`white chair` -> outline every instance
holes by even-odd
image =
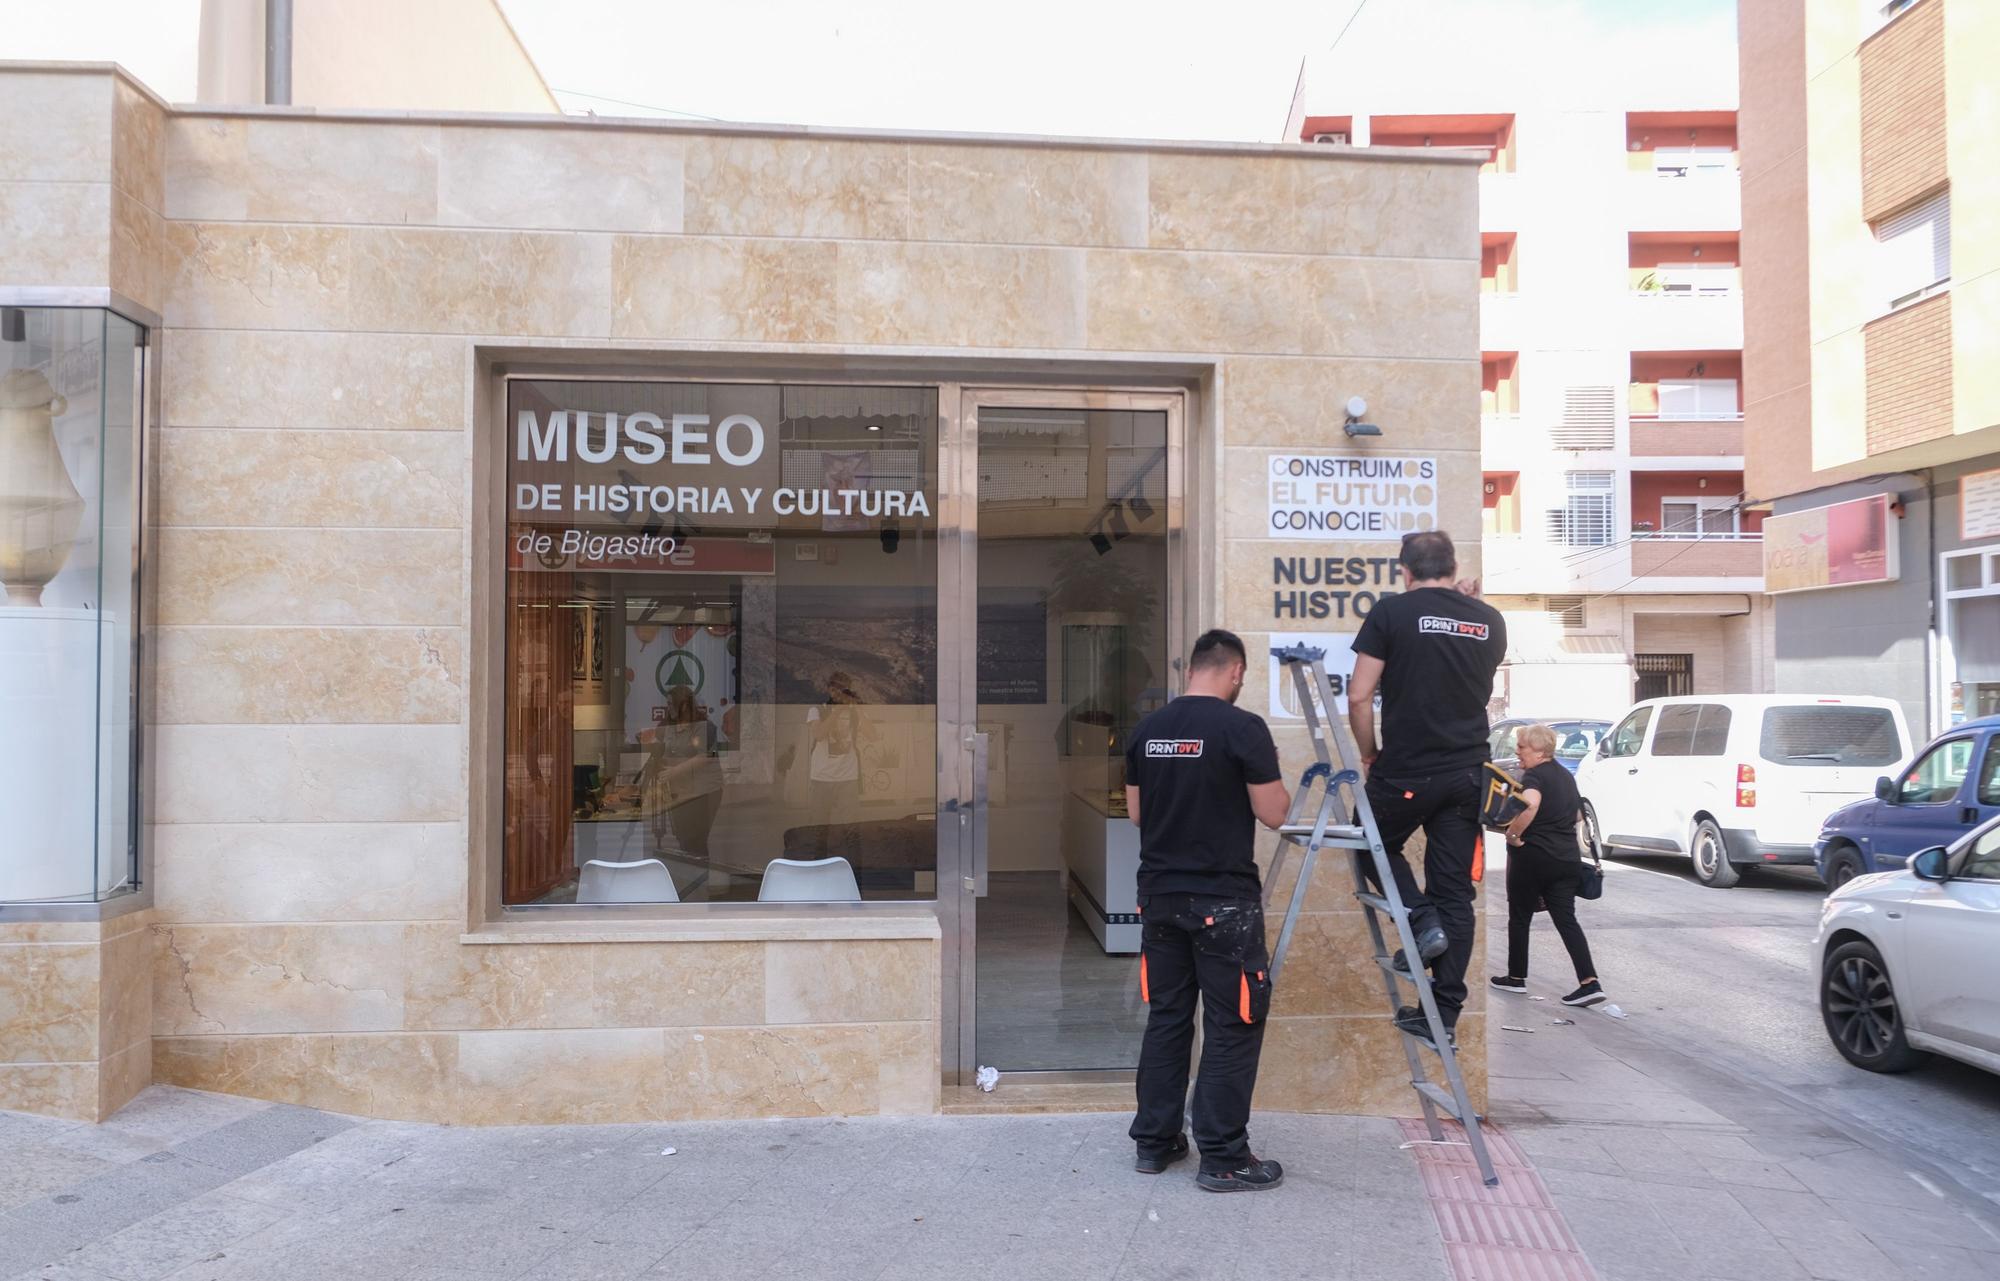
[[[676,903],[680,901],[675,884],[666,865],[658,859],[650,858],[627,862],[618,862],[596,859],[587,860],[580,871],[576,902],[581,903],[605,904],[616,903]]]
[[[766,867],[758,896],[760,902],[857,902],[862,899],[852,865],[842,856],[815,860],[772,859]]]

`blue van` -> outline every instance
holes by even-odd
[[[1981,823],[2000,815],[2000,716],[1990,716],[1952,727],[1927,744],[1898,776],[1878,778],[1874,798],[1855,802],[1835,811],[1824,824],[1814,845],[1814,862],[1822,881],[1835,888],[1862,874],[1902,868],[1911,855],[1932,846],[1948,846]]]

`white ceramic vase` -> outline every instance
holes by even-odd
[[[67,406],[38,369],[15,369],[0,377],[0,586],[6,605],[40,606],[44,588],[62,567],[71,550],[85,505],[65,466],[53,432],[54,420]]]

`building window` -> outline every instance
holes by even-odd
[[[1894,309],[1930,296],[1946,286],[1950,278],[1950,192],[1944,191],[1874,225],[1877,249],[1878,295],[1886,309]]]
[[[1662,379],[1659,384],[1659,418],[1666,420],[1698,421],[1731,420],[1740,417],[1739,386],[1737,379],[1703,378],[1682,378],[1678,379]]]
[[[2000,548],[1987,547],[1943,554],[1941,568],[1941,633],[1940,675],[1944,685],[1946,726],[2000,713]]]
[[[131,320],[100,308],[0,307],[0,815],[0,902],[86,903],[122,895],[138,888],[142,831],[136,784],[142,700],[136,659],[140,610],[139,514],[143,479],[151,463],[147,401],[147,329]]]
[[[1735,149],[1729,146],[1713,145],[1686,145],[1682,146],[1662,146],[1654,149],[1654,173],[1660,177],[1683,178],[1734,174],[1737,170]]]
[[[1740,507],[1733,499],[1718,497],[1686,497],[1682,498],[1662,498],[1661,503],[1661,523],[1658,536],[1672,538],[1733,537],[1740,533]]]
[[[1920,0],[1861,0],[1864,31],[1864,38],[1887,26],[1903,13],[1914,7]]]
[[[1611,542],[1614,519],[1615,497],[1613,486],[1614,474],[1608,471],[1574,471],[1565,473],[1564,507],[1548,512],[1551,541],[1572,546],[1601,546]]]
[[[541,380],[508,382],[505,634],[503,902],[507,904],[931,898],[935,893],[938,393],[934,388]]]
[[[1666,697],[1683,697],[1693,694],[1693,655],[1689,653],[1670,654],[1635,654],[1634,659],[1635,681],[1634,701]]]

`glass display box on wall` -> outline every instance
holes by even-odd
[[[20,904],[90,904],[132,894],[140,885],[139,755],[142,481],[147,465],[148,327],[106,307],[0,305],[0,728],[0,919]]]

